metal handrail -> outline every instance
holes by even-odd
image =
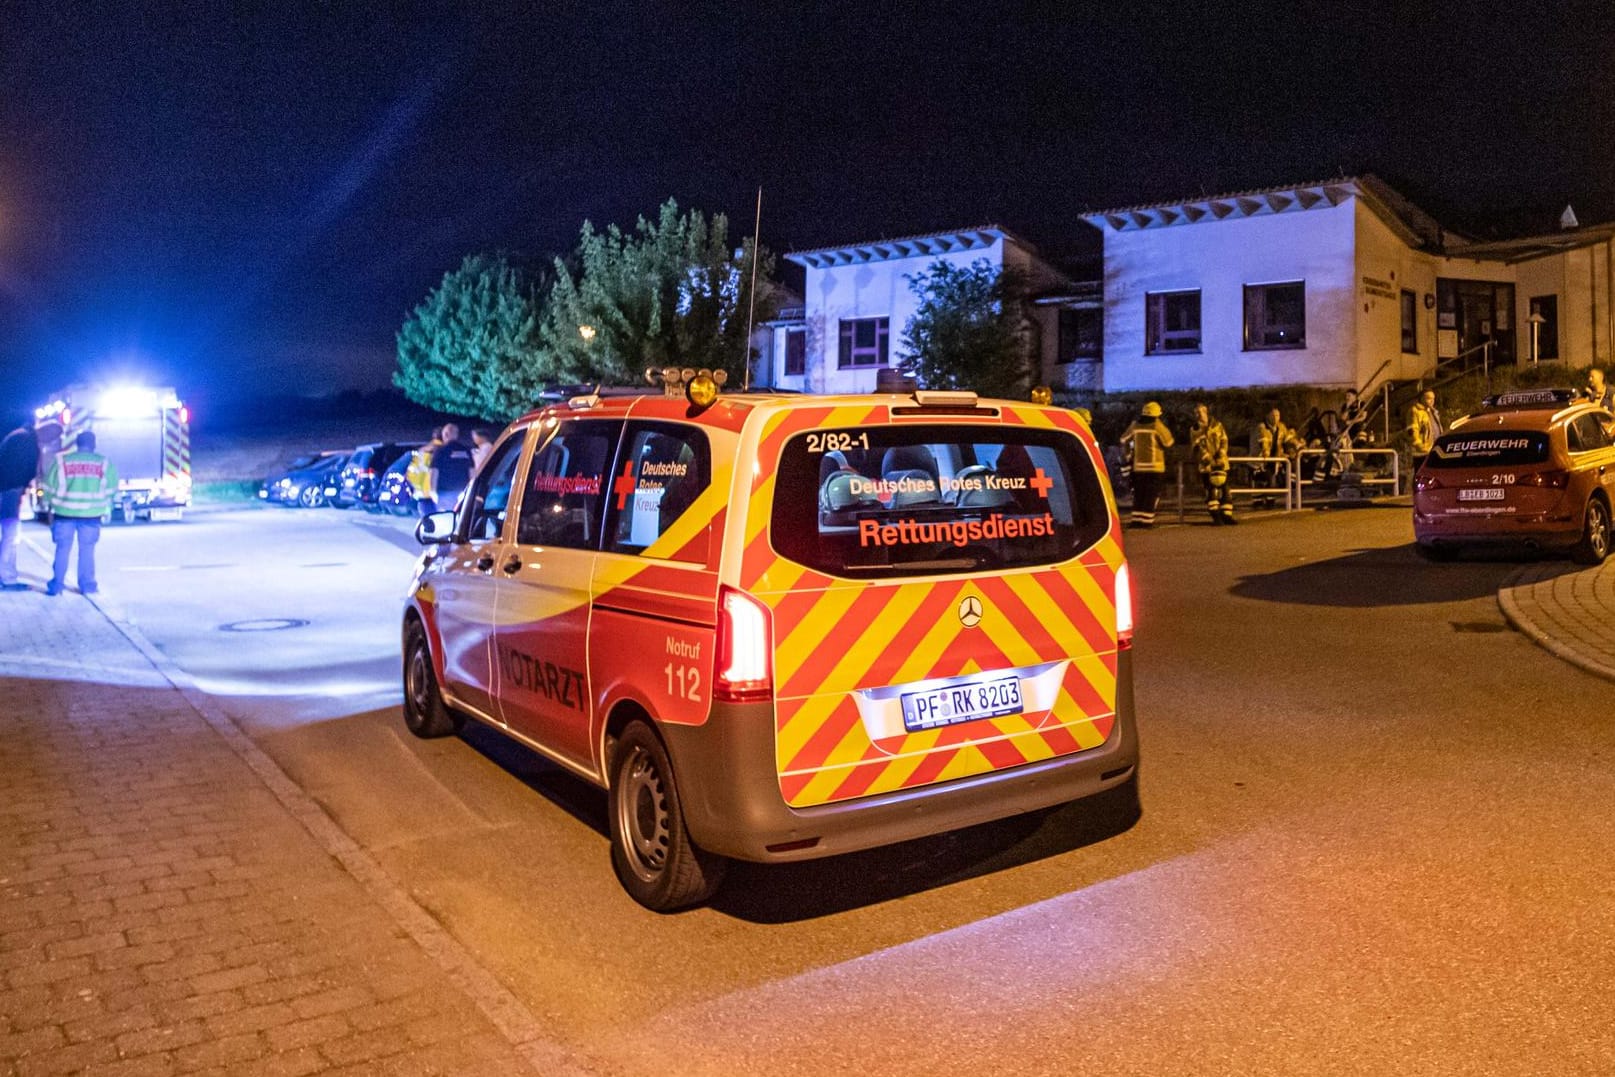
[[[1300,466],[1300,457],[1338,455],[1346,459],[1347,465],[1342,474],[1350,470],[1355,457],[1376,455],[1381,456],[1389,455],[1390,461],[1390,472],[1388,476],[1369,477],[1365,476],[1357,480],[1361,486],[1388,485],[1393,496],[1400,493],[1400,456],[1395,448],[1383,447],[1354,447],[1336,450],[1325,448],[1304,448],[1298,453],[1297,466],[1294,472],[1295,502],[1297,508],[1304,506],[1304,487],[1318,484],[1319,480],[1305,478],[1306,469]]]

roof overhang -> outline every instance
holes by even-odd
[[[1450,257],[1504,262],[1511,265],[1597,245],[1608,242],[1615,237],[1615,222],[1534,236],[1450,246],[1445,253]]]
[[[1324,181],[1085,213],[1081,218],[1101,231],[1122,232],[1186,226],[1200,223],[1330,209],[1356,198],[1377,214],[1406,244],[1416,248],[1439,246],[1442,232],[1436,223],[1376,177],[1368,175]]]
[[[1001,242],[1012,242],[1035,254],[1035,249],[1003,228],[989,225],[979,227],[834,247],[829,247],[786,253],[786,260],[806,268],[819,269],[909,258],[933,258],[940,255],[985,250]]]

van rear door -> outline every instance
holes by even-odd
[[[1100,746],[1114,723],[1117,688],[1116,578],[1123,561],[1113,507],[1091,436],[1065,413],[1035,410],[997,422],[879,422],[811,427],[812,410],[802,409],[764,438],[760,459],[779,461],[753,497],[768,499],[768,543],[748,546],[742,585],[773,611],[777,778],[787,804],[806,807],[975,776]]]

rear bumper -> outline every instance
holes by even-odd
[[[1095,749],[956,781],[804,809],[793,809],[783,802],[774,769],[773,710],[770,704],[719,705],[703,727],[661,725],[678,779],[686,823],[695,842],[709,851],[744,860],[771,862],[813,859],[884,845],[1000,819],[1093,796],[1127,782],[1135,774],[1138,760],[1130,652],[1121,652],[1118,665],[1116,722],[1106,743]],[[803,846],[784,850],[769,848],[801,842]]]
[[[1547,549],[1558,549],[1572,547],[1581,537],[1583,523],[1581,513],[1557,510],[1553,512],[1514,516],[1470,516],[1415,513],[1413,522],[1416,542],[1425,545],[1518,547],[1525,546]]]

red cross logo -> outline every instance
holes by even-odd
[[[1028,484],[1046,501],[1049,496],[1048,491],[1053,487],[1054,481],[1046,475],[1042,468],[1037,468],[1034,477],[1028,480]]]
[[[614,481],[613,490],[617,495],[616,510],[621,511],[625,506],[627,498],[635,491],[637,484],[633,474],[633,460],[628,460],[625,464],[622,474]]]

